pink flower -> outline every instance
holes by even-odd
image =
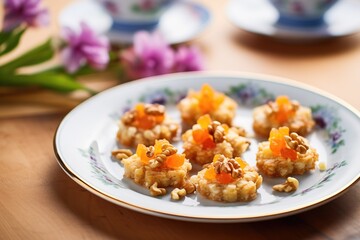
[[[124,65],[125,70],[129,77],[133,79],[168,73],[172,71],[174,63],[174,52],[160,35],[156,33],[152,35],[144,31],[140,31],[134,35],[134,43],[133,47],[122,52],[121,55],[122,62]]]
[[[181,46],[178,50],[175,55],[175,62],[174,71],[177,72],[198,71],[203,69],[203,60],[201,55],[199,49],[193,46],[187,47]]]
[[[81,23],[81,31],[78,33],[68,28],[63,28],[63,39],[67,42],[67,46],[63,49],[61,53],[63,61],[65,65],[66,70],[70,73],[75,73],[82,65],[88,64],[94,68],[99,70],[104,69],[107,65],[109,61],[109,43],[108,39],[102,36],[97,36],[85,23]]]
[[[47,9],[41,8],[40,4],[40,0],[4,0],[4,9],[5,15],[3,27],[5,31],[10,31],[19,26],[23,23],[27,24],[29,26],[44,26],[48,24],[49,20],[49,14]]]
[[[133,47],[123,51],[120,56],[125,72],[129,78],[134,79],[175,72],[193,71],[202,70],[203,68],[203,61],[199,50],[195,47],[181,47],[175,52],[158,33],[150,34],[147,32],[142,31],[135,34]]]

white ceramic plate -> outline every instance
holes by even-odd
[[[192,221],[209,222],[241,222],[275,218],[296,213],[316,207],[329,201],[340,195],[358,180],[360,175],[360,163],[358,159],[360,152],[358,145],[360,136],[360,113],[334,97],[307,86],[284,79],[266,76],[250,74],[234,75],[210,73],[182,73],[136,81],[115,87],[98,94],[79,105],[65,117],[59,126],[54,139],[54,148],[60,165],[69,176],[82,186],[97,195],[116,204],[141,212],[162,217]],[[119,116],[132,105],[138,102],[158,102],[167,104],[168,114],[179,120],[179,114],[175,107],[176,102],[191,88],[199,89],[203,83],[208,83],[218,90],[226,93],[236,100],[239,104],[235,125],[242,125],[252,135],[252,108],[280,94],[285,94],[307,106],[311,107],[318,126],[309,137],[311,145],[317,149],[320,155],[319,161],[327,164],[327,170],[322,172],[318,169],[299,177],[300,187],[295,193],[289,194],[272,193],[271,186],[285,180],[276,178],[270,179],[265,177],[263,185],[259,188],[257,200],[247,203],[218,203],[193,194],[178,202],[171,201],[168,195],[156,198],[149,195],[147,190],[122,177],[124,168],[117,162],[111,159],[111,150],[118,148],[115,138]],[[253,137],[250,149],[242,157],[254,166],[258,140]],[[181,148],[181,142],[176,145]]]
[[[191,40],[203,31],[209,23],[211,18],[210,12],[203,6],[201,4],[189,1],[180,1],[173,4],[161,18],[158,27],[153,30],[160,33],[169,44],[177,44]],[[99,34],[106,34],[112,43],[124,44],[128,44],[132,43],[135,32],[122,32],[111,29],[112,23],[113,21],[111,17],[103,8],[100,3],[94,0],[79,0],[66,7],[61,13],[59,17],[59,22],[60,26],[65,26],[77,30],[80,28],[80,23],[85,22]]]
[[[180,1],[173,4],[160,19],[158,27],[153,30],[160,33],[168,43],[173,44],[177,44],[185,42],[191,40],[201,33],[205,29],[209,23],[211,18],[210,11],[202,5],[198,3],[189,1]],[[107,34],[111,41],[115,43],[133,43],[134,32],[121,32],[111,29]]]
[[[249,32],[277,38],[295,41],[314,40],[337,37],[345,36],[356,33],[360,31],[360,18],[358,17],[360,13],[360,1],[356,0],[342,0],[337,3],[324,15],[325,24],[319,27],[307,28],[286,27],[277,25],[278,14],[274,7],[266,0],[231,0],[227,6],[226,11],[228,17],[236,26]]]

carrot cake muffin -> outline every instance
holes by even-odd
[[[197,123],[191,129],[186,131],[182,136],[184,153],[191,160],[200,164],[210,163],[216,154],[222,154],[226,157],[231,157],[229,158],[240,156],[250,146],[250,141],[245,136],[246,134],[244,129],[237,127],[230,127],[217,121],[212,121],[209,115],[204,115],[198,119]]]
[[[306,107],[301,106],[297,101],[291,100],[286,96],[278,96],[275,101],[272,101],[264,105],[255,108],[253,112],[253,119],[254,117],[253,127],[254,131],[259,135],[263,137],[268,137],[270,132],[272,128],[278,128],[284,126],[288,126],[291,132],[295,132],[303,136],[307,134],[311,131],[315,124],[312,117],[311,109]]]
[[[303,137],[294,132],[289,134],[289,127],[282,127],[278,129],[272,129],[270,133],[269,141],[266,141],[259,144],[259,148],[256,156],[257,166],[260,172],[272,177],[286,177],[295,174],[301,175],[310,170],[315,168],[315,164],[318,159],[318,154],[315,149],[310,147],[308,141]]]
[[[211,118],[222,123],[226,124],[231,125],[236,113],[236,109],[237,105],[235,101],[221,93],[217,92],[208,84],[204,84],[199,92],[196,92],[192,90],[188,91],[187,97],[181,100],[178,105],[178,110],[179,108],[183,122],[189,126],[191,126],[196,123],[197,119],[201,116],[205,114],[210,114]]]
[[[254,168],[250,167],[245,161],[238,157],[234,158],[228,158],[223,155],[215,155],[212,163],[208,165],[205,169],[201,170],[198,174],[191,177],[190,181],[195,184],[197,192],[209,199],[222,202],[250,201],[255,199],[257,195],[257,189],[262,185],[262,176],[257,173]]]
[[[140,143],[137,148],[136,153],[129,157],[121,160],[125,168],[124,176],[133,180],[137,183],[144,186],[150,190],[151,195],[155,196],[164,195],[166,194],[166,187],[175,187],[179,189],[175,191],[178,193],[181,187],[180,195],[183,196],[184,191],[187,193],[193,192],[195,188],[189,191],[188,173],[192,168],[191,164],[188,159],[186,159],[184,154],[177,153],[177,149],[166,140],[156,140],[155,145],[147,147]]]
[[[143,144],[147,146],[154,145],[156,139],[166,139],[170,141],[174,139],[176,136],[180,127],[179,124],[170,118],[165,114],[165,108],[163,105],[155,104],[147,104],[139,103],[133,109],[126,112],[122,117],[119,123],[119,128],[117,134],[117,138],[118,142],[125,146],[131,147],[135,147],[139,144]]]

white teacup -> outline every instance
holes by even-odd
[[[324,14],[339,0],[269,0],[270,3],[275,7],[279,14],[279,18],[277,23],[280,25],[296,27],[313,27],[321,25],[324,23]]]
[[[127,31],[132,32],[140,30],[150,30],[154,29],[157,25],[160,18],[163,14],[170,6],[170,5],[177,0],[97,0],[101,2],[104,7],[109,13],[113,19],[113,24],[112,29],[116,31],[120,31],[125,32]]]

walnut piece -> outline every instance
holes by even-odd
[[[116,149],[118,150],[113,150],[111,154],[112,154],[112,156],[116,158],[116,159],[121,161],[122,160],[131,156],[132,155],[133,155],[132,151],[129,149]]]
[[[162,147],[162,153],[166,156],[170,156],[177,153],[177,149],[175,147],[170,144],[164,144]]]
[[[158,154],[157,155],[155,158],[150,160],[149,163],[149,167],[153,169],[160,167],[166,159],[167,157],[177,153],[177,149],[173,146],[170,144],[164,144],[162,147],[162,152]],[[154,156],[154,150],[155,150],[153,146],[149,146],[147,149],[146,156],[150,158]]]
[[[156,158],[158,159],[151,159],[149,162],[149,166],[152,170],[153,169],[160,167],[162,164],[163,163],[158,160],[161,158]]]
[[[216,121],[212,121],[210,125],[208,125],[208,130],[209,134],[213,135],[217,127],[218,127],[222,124],[220,122]]]
[[[222,155],[220,155],[218,159],[214,164],[214,169],[217,174],[222,173],[230,173],[233,178],[238,178],[242,176],[242,171],[240,166],[238,162],[234,159],[229,159]]]
[[[164,188],[158,188],[158,184],[156,181],[150,188],[150,194],[153,196],[161,196],[166,194],[166,189]]]
[[[131,125],[131,123],[135,120],[137,113],[135,110],[132,110],[125,112],[121,119],[122,122],[126,125]]]
[[[237,126],[232,126],[232,129],[236,131],[236,132],[239,136],[246,137],[246,130],[244,128]]]
[[[149,146],[147,149],[146,154],[146,156],[150,158],[154,156],[154,147],[153,146]]]
[[[296,178],[290,177],[288,177],[286,181],[282,184],[275,185],[273,186],[273,190],[280,192],[290,192],[295,191],[297,190],[299,186],[299,182]]]
[[[185,196],[186,196],[187,193],[185,189],[184,188],[180,189],[179,188],[175,188],[171,193],[171,199],[175,200],[179,200]]]
[[[225,140],[224,135],[225,137],[225,130],[223,126],[221,126],[221,123],[217,121],[212,121],[210,125],[208,125],[208,131],[211,136],[212,134],[215,143],[220,143],[224,141]]]
[[[184,185],[183,186],[183,187],[186,191],[187,194],[189,194],[193,193],[196,189],[195,184],[191,183],[190,181],[186,181]]]
[[[144,110],[146,114],[156,116],[160,116],[165,114],[165,107],[163,105],[157,104],[146,104]]]
[[[303,137],[294,132],[292,132],[289,136],[285,136],[285,141],[287,145],[288,146],[292,149],[300,153],[301,154],[305,154],[309,148],[309,146],[306,141]]]

